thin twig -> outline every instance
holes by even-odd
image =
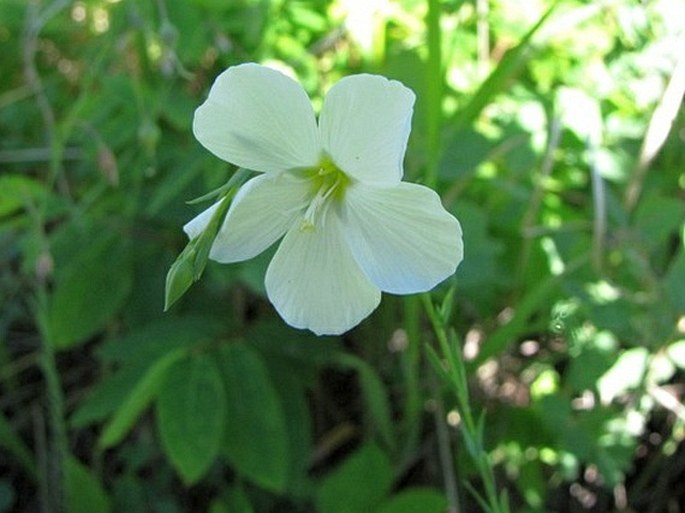
[[[70,3],[66,0],[55,0],[40,13],[40,2],[33,0],[28,2],[22,44],[23,71],[26,82],[35,97],[44,124],[45,140],[52,153],[50,161],[50,184],[56,181],[61,193],[68,196],[69,192],[68,184],[65,178],[62,163],[62,148],[57,134],[55,113],[45,92],[42,80],[37,70],[35,60],[38,47],[38,38],[41,31],[47,21],[58,13]]]
[[[599,272],[602,266],[607,225],[606,202],[606,196],[603,178],[597,168],[596,149],[593,142],[588,140],[593,202],[593,244],[592,259],[595,270]]]
[[[45,148],[24,148],[0,151],[0,163],[44,162],[52,160],[52,149],[47,147]],[[81,148],[75,147],[68,147],[63,149],[62,156],[63,160],[79,160],[83,159],[84,154]]]
[[[523,276],[530,257],[531,248],[535,232],[533,228],[540,209],[545,192],[546,182],[552,171],[554,164],[554,154],[558,147],[561,134],[561,121],[558,115],[552,114],[550,121],[549,133],[545,152],[540,165],[539,173],[535,181],[534,188],[529,201],[529,205],[523,216],[522,223],[521,232],[523,239],[523,244],[520,258],[518,264],[518,271],[519,281],[523,279]]]
[[[434,419],[436,427],[440,463],[442,472],[445,491],[448,501],[447,513],[460,513],[460,504],[455,471],[454,466],[454,461],[449,433],[446,422],[446,418],[443,401],[439,393],[439,387],[435,386],[436,407],[434,411]]]
[[[490,42],[489,17],[489,0],[476,0],[477,22],[477,42],[478,64],[478,69],[481,79],[485,79],[489,70]]]
[[[650,120],[637,163],[631,175],[629,184],[626,189],[625,200],[626,209],[630,211],[634,208],[638,201],[647,172],[651,163],[665,143],[681,105],[685,94],[685,56],[681,56],[676,65],[663,95]]]

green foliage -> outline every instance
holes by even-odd
[[[219,452],[226,416],[226,403],[219,371],[211,358],[203,354],[191,357],[186,361],[178,361],[168,370],[165,383],[157,402],[157,411],[158,426],[163,447],[170,460],[186,483],[193,484],[205,474]]]
[[[317,510],[323,513],[360,513],[366,511],[373,511],[380,507],[381,502],[390,490],[393,479],[392,467],[386,455],[376,445],[368,445],[361,448],[352,455],[341,465],[332,471],[322,483],[317,494]]]
[[[59,267],[55,277],[55,287],[49,310],[49,328],[54,346],[59,349],[67,349],[84,342],[95,333],[101,330],[123,305],[133,284],[133,275],[129,260],[128,249],[111,235],[99,236],[91,232],[76,235],[75,239],[63,243],[74,247],[81,241],[90,239],[91,234],[95,237],[84,249],[71,256],[68,261]],[[103,263],[106,269],[103,273]]]
[[[138,2],[0,0],[0,338],[0,511],[76,511],[179,512],[441,512],[459,502],[462,511],[614,511],[682,512],[683,377],[685,373],[685,160],[681,98],[682,49],[676,42],[683,9],[675,0],[592,2],[582,1],[390,2],[379,12],[359,10],[348,18],[343,0]],[[216,76],[228,66],[250,60],[280,66],[295,73],[319,108],[325,89],[342,77],[357,72],[379,73],[402,81],[416,91],[417,101],[405,167],[406,179],[433,185],[463,226],[466,257],[453,279],[424,297],[425,316],[416,298],[384,297],[381,307],[357,329],[338,338],[321,338],[286,327],[267,300],[262,279],[273,252],[229,267],[207,260],[213,237],[246,171],[234,170],[202,148],[192,136],[192,116]],[[180,228],[199,211],[220,198],[227,198],[206,234],[189,241]]]
[[[92,474],[89,469],[73,458],[68,458],[66,465],[66,486],[68,497],[68,511],[75,513],[108,513],[112,511],[111,501],[101,484]]]
[[[286,419],[276,391],[263,362],[256,352],[244,344],[231,344],[222,348],[218,355],[217,365],[223,378],[226,400],[226,421],[222,446],[222,453],[241,474],[266,488],[278,491],[282,490],[286,483],[288,467],[288,441],[286,427]]]

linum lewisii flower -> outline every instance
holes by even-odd
[[[355,326],[378,306],[382,291],[404,295],[429,290],[454,272],[462,257],[461,227],[456,219],[444,209],[437,194],[427,187],[402,181],[404,156],[415,98],[414,93],[399,82],[368,74],[350,76],[337,82],[326,95],[318,121],[304,89],[290,78],[270,68],[251,63],[229,68],[215,80],[207,99],[196,111],[192,130],[200,143],[216,156],[235,165],[261,173],[244,184],[237,193],[211,247],[210,258],[223,264],[242,261],[255,257],[283,237],[266,273],[265,284],[269,299],[287,324],[321,334],[339,334]],[[203,231],[220,203],[215,204],[183,227],[192,239]]]

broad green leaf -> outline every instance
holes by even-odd
[[[169,316],[132,331],[121,337],[112,338],[103,344],[97,352],[103,362],[122,364],[120,368],[96,385],[72,416],[70,420],[73,427],[82,427],[88,424],[99,421],[109,415],[122,404],[151,365],[157,360],[176,348],[190,348],[214,338],[220,329],[220,324],[210,318],[196,316],[179,318]]]
[[[615,358],[615,351],[596,346],[589,346],[583,348],[579,355],[571,357],[565,377],[565,385],[575,392],[581,392],[585,390],[590,390],[594,388],[598,379],[610,368]]]
[[[393,480],[393,471],[388,457],[376,445],[370,444],[364,446],[350,456],[338,467],[325,477],[319,488],[316,500],[318,513],[366,513],[378,510],[381,503],[390,491]]]
[[[225,397],[220,375],[213,360],[204,353],[174,363],[167,372],[166,380],[157,400],[156,408],[159,432],[163,448],[175,468],[188,486],[194,484],[206,473],[219,451],[225,420]]]
[[[245,338],[264,355],[266,361],[278,361],[297,369],[298,376],[304,383],[315,387],[321,366],[331,362],[340,351],[340,340],[335,337],[317,337],[310,333],[285,327],[281,321],[276,322],[260,322],[251,327],[247,332]]]
[[[672,254],[668,243],[670,238],[676,235],[685,215],[685,205],[682,200],[655,193],[644,196],[640,202],[634,214],[634,225],[640,236],[641,248],[652,253],[660,259],[665,257],[659,252],[665,252],[669,255]]]
[[[69,457],[66,461],[66,481],[69,513],[106,513],[112,511],[112,505],[109,497],[99,480],[91,473],[89,469],[73,457]]]
[[[98,348],[98,354],[104,361],[125,363],[151,362],[176,348],[189,347],[208,341],[215,337],[221,328],[221,323],[211,317],[197,316],[175,317],[170,315],[166,315],[160,319],[131,331],[122,336],[109,339]]]
[[[279,395],[281,404],[287,421],[286,426],[288,441],[288,457],[289,463],[287,485],[287,489],[293,496],[302,497],[308,497],[312,484],[308,474],[308,469],[311,462],[312,447],[311,418],[304,381],[297,370],[289,365],[285,365],[279,360],[275,361],[267,360],[269,373]]]
[[[663,281],[667,295],[674,311],[679,312],[685,312],[685,293],[683,293],[683,285],[685,282],[685,247],[680,249],[677,255],[673,258]],[[685,246],[685,228],[680,236]]]
[[[89,245],[63,268],[56,278],[56,288],[50,302],[49,319],[51,342],[57,349],[69,349],[85,341],[104,327],[123,305],[134,281],[127,248],[120,238],[108,236],[98,239]]]
[[[13,428],[1,410],[0,413],[0,447],[12,455],[28,475],[33,479],[37,479],[37,471],[36,466],[30,451],[19,435],[17,435]]]
[[[289,468],[288,441],[285,415],[276,391],[265,366],[258,353],[244,344],[232,343],[222,348],[218,356],[218,364],[224,381],[226,401],[226,420],[223,443],[223,453],[236,471],[262,487],[277,491],[284,490]]]
[[[377,513],[443,513],[447,507],[447,500],[444,494],[436,490],[428,488],[413,488],[405,490],[394,496],[385,502],[377,509]]]
[[[104,449],[115,445],[121,441],[133,426],[138,418],[156,396],[167,377],[167,373],[172,364],[184,357],[188,352],[183,349],[177,349],[158,359],[145,373],[137,383],[126,399],[116,411],[103,430],[98,441],[100,447]]]

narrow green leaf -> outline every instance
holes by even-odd
[[[198,481],[206,472],[218,454],[225,421],[225,398],[220,375],[213,360],[204,353],[187,359],[177,361],[169,368],[164,385],[160,392],[156,406],[159,433],[165,453],[186,484],[191,485]]]
[[[108,236],[96,241],[66,265],[56,278],[56,288],[50,302],[49,315],[50,332],[52,344],[59,349],[68,349],[86,341],[91,336],[98,332],[118,311],[123,305],[132,287],[133,281],[133,273],[127,249],[118,238]]]
[[[316,500],[318,513],[366,513],[378,510],[380,504],[390,491],[393,480],[393,472],[389,459],[383,451],[372,443],[364,446],[345,460],[340,466],[335,469],[324,479],[319,488]]]
[[[104,449],[119,443],[127,434],[142,413],[156,396],[167,376],[167,371],[171,365],[185,356],[188,352],[183,349],[177,349],[158,359],[147,371],[138,382],[125,401],[116,411],[103,430],[98,441],[99,446]]]
[[[483,110],[493,99],[496,95],[506,90],[512,80],[521,70],[533,55],[535,48],[531,41],[533,37],[543,25],[558,4],[554,3],[525,35],[517,46],[507,51],[502,59],[494,70],[482,84],[466,105],[457,112],[451,122],[452,130],[457,131],[468,128],[477,118]]]
[[[249,176],[249,171],[240,167],[225,184],[195,199],[185,202],[190,205],[193,205],[208,201],[217,199],[228,194],[231,189],[239,187],[244,183]]]
[[[218,364],[224,381],[226,400],[226,420],[223,443],[223,453],[236,470],[250,480],[267,489],[280,491],[284,489],[287,479],[289,466],[288,441],[285,416],[276,391],[265,366],[258,353],[243,344],[233,343],[223,347],[218,356]]]

